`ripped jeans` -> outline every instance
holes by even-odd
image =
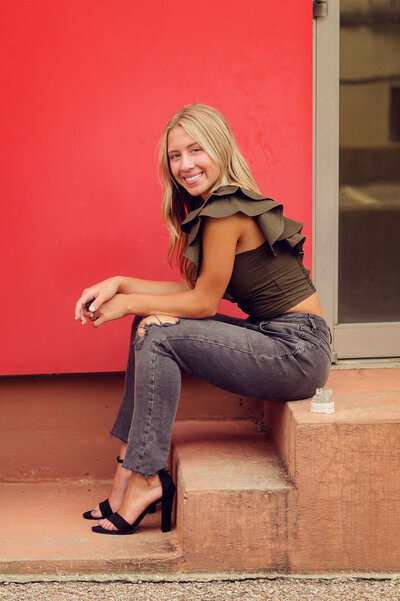
[[[141,326],[142,318],[135,318],[133,323],[123,399],[111,434],[127,444],[123,466],[147,477],[165,467],[168,458],[171,436],[181,390],[181,369],[228,391],[264,400],[284,401],[308,398],[315,394],[315,388],[324,386],[330,371],[330,331],[325,321],[317,315],[302,313],[288,313],[255,323],[219,314],[212,318],[202,319],[184,319],[149,316]]]

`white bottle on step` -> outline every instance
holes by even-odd
[[[331,414],[335,411],[331,388],[316,388],[316,394],[312,397],[311,404],[311,412],[322,413],[326,413]]]

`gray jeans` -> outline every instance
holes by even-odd
[[[325,320],[313,314],[299,313],[288,313],[256,323],[218,314],[211,319],[180,319],[175,323],[155,323],[138,329],[141,319],[135,318],[133,323],[123,399],[111,434],[128,444],[123,466],[147,477],[165,467],[168,458],[171,436],[181,390],[181,369],[216,386],[232,392],[268,401],[284,401],[308,398],[315,394],[315,388],[324,386],[330,370],[330,332]]]

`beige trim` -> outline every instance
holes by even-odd
[[[315,19],[313,28],[314,38],[314,140],[313,163],[314,176],[313,227],[313,277],[321,302],[325,318],[333,333],[333,356],[342,359],[400,357],[400,323],[384,323],[338,324],[337,300],[338,296],[338,227],[339,209],[338,205],[339,171],[339,88],[340,2],[331,1],[329,5],[329,16]]]
[[[334,327],[334,340],[335,348],[339,358],[346,358],[350,359],[355,358],[392,357],[398,357],[400,353],[400,326],[398,322],[377,323],[341,324]]]
[[[328,325],[332,329],[337,320],[337,279],[338,257],[337,239],[338,223],[338,185],[339,133],[339,40],[340,14],[338,2],[330,2],[328,16],[314,19],[314,155],[314,173],[313,264],[313,276]]]

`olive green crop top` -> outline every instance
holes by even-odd
[[[270,318],[286,311],[311,295],[316,290],[309,276],[309,271],[303,266],[302,249],[305,239],[301,232],[303,225],[284,216],[282,205],[257,193],[235,185],[225,185],[220,187],[198,208],[190,212],[181,224],[182,231],[189,234],[188,245],[184,256],[194,263],[199,273],[201,263],[201,229],[202,217],[209,216],[218,218],[225,217],[241,212],[255,219],[266,239],[262,245],[254,249],[236,254],[232,275],[223,298],[235,303],[253,319]]]

